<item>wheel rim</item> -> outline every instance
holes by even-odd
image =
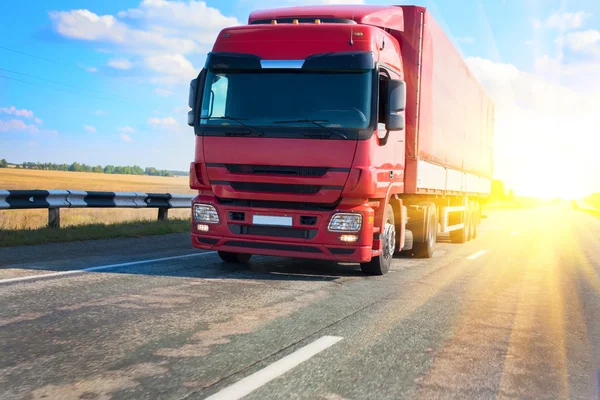
[[[385,224],[384,232],[383,255],[385,259],[390,258],[393,254],[395,249],[396,241],[396,235],[395,228],[393,224],[392,225],[388,219]]]

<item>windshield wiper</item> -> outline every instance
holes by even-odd
[[[219,117],[201,117],[200,120],[207,120],[216,119],[232,121],[239,123],[242,126],[248,129],[251,132],[230,132],[226,135],[233,136],[245,136],[254,133],[258,136],[264,136],[264,133],[257,130],[253,127],[242,122],[243,119],[229,116],[223,116]]]
[[[349,139],[346,135],[340,132],[334,130],[322,124],[329,121],[327,120],[320,120],[300,119],[297,120],[272,121],[275,124],[298,123],[310,123],[316,126],[326,130],[331,133],[327,137],[331,137],[331,134],[335,135],[344,139]],[[310,133],[305,133],[305,136],[321,136]]]

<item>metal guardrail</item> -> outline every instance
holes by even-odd
[[[82,191],[72,190],[0,190],[0,210],[21,209],[48,209],[48,226],[54,228],[60,228],[60,208],[158,208],[158,220],[164,220],[168,218],[168,210],[172,208],[191,208],[191,201],[194,195],[163,193],[116,192]]]

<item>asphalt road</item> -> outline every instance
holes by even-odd
[[[357,266],[261,257],[253,259],[251,267],[222,264],[215,254],[191,251],[187,235],[0,249],[0,399],[207,399],[234,399],[246,395],[246,399],[319,399],[550,398],[599,399],[600,366],[600,220],[561,205],[523,210],[490,211],[481,226],[479,238],[466,244],[439,243],[433,260],[397,259],[388,276],[365,277]],[[80,273],[59,273],[91,267],[100,267]]]

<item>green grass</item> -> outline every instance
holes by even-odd
[[[161,235],[175,233],[183,233],[190,232],[190,219],[171,219],[166,221],[132,221],[107,225],[105,224],[94,224],[75,226],[71,226],[59,229],[46,228],[21,230],[0,230],[0,247],[24,245],[31,245],[49,243],[58,243],[82,240],[108,239],[122,237],[141,237],[155,235]]]

